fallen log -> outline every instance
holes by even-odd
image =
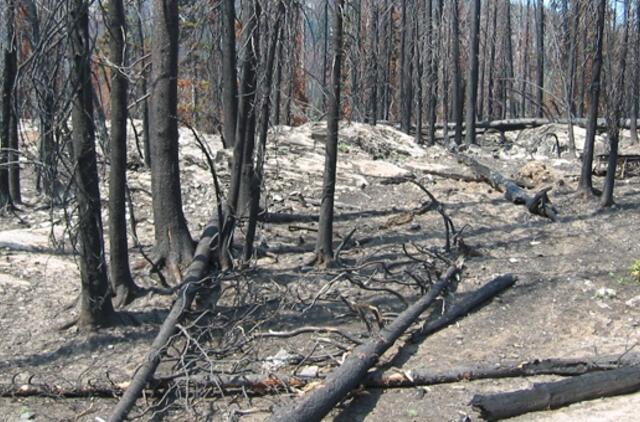
[[[123,420],[134,405],[149,380],[153,375],[160,362],[163,351],[176,330],[176,326],[183,314],[190,306],[197,293],[203,288],[203,280],[207,277],[210,266],[212,241],[218,236],[218,215],[209,221],[204,229],[187,272],[182,286],[178,292],[169,314],[163,323],[149,350],[142,364],[134,375],[130,383],[109,417],[108,422],[118,422]]]
[[[512,361],[489,364],[485,363],[455,367],[447,370],[437,371],[421,368],[404,371],[392,370],[370,372],[361,384],[366,388],[407,388],[486,379],[495,379],[545,375],[574,376],[626,367],[640,364],[640,353],[623,356],[615,355],[593,359],[537,359],[526,361]],[[243,374],[241,375],[215,375],[182,377],[170,376],[150,380],[145,391],[146,397],[163,397],[167,388],[176,385],[184,385],[197,390],[204,397],[220,396],[220,390],[226,393],[243,391],[253,395],[280,394],[283,389],[299,389],[322,379],[281,374]],[[72,387],[42,384],[0,384],[0,397],[99,398],[111,398],[121,396],[129,383],[101,385],[92,381],[88,385],[76,385]]]
[[[567,125],[570,121],[565,118],[558,119],[536,118],[518,118],[516,119],[508,119],[476,122],[475,128],[482,130],[490,129],[497,130],[502,132],[511,131],[543,126],[549,124],[560,124]],[[576,118],[571,120],[572,124],[586,129],[587,122],[587,118]],[[606,120],[602,118],[597,119],[596,129],[600,131],[607,130]],[[619,127],[622,129],[631,129],[631,119],[621,119]],[[436,125],[436,128],[440,130],[444,129],[444,125],[441,123]],[[455,123],[448,123],[448,129],[455,129]],[[637,120],[637,126],[640,126],[640,120]],[[415,134],[415,126],[411,129]],[[466,129],[465,124],[463,124],[463,129]]]
[[[436,320],[425,323],[420,330],[413,333],[409,340],[412,343],[417,343],[421,341],[426,337],[453,323],[461,317],[465,316],[479,306],[515,284],[517,278],[511,274],[507,274],[493,279],[454,305],[441,317]]]
[[[456,154],[458,161],[467,166],[479,177],[486,183],[495,189],[504,192],[505,199],[517,205],[523,205],[533,214],[548,218],[554,221],[558,220],[557,210],[551,204],[547,194],[551,190],[550,186],[538,192],[532,197],[515,182],[468,156],[461,154]]]
[[[451,283],[452,279],[458,276],[463,266],[463,260],[460,259],[450,266],[438,282],[433,285],[429,291],[416,302],[404,311],[389,325],[383,329],[372,339],[366,343],[354,349],[351,355],[316,388],[304,396],[299,402],[283,408],[277,409],[269,419],[271,421],[297,421],[320,420],[339,402],[351,391],[358,386],[366,376],[368,371],[378,360]]]
[[[581,375],[577,377],[554,382],[542,383],[536,383],[529,389],[489,395],[475,395],[470,404],[478,410],[486,420],[495,420],[512,417],[530,412],[553,409],[583,401],[635,392],[640,390],[640,367],[635,366]]]

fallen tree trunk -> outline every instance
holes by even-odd
[[[425,323],[421,329],[413,333],[409,341],[413,343],[417,343],[432,334],[451,324],[461,317],[465,316],[479,306],[508,288],[514,285],[517,279],[511,274],[507,274],[493,279],[475,291],[470,293],[469,295],[449,309],[444,315],[436,320]]]
[[[600,398],[631,393],[640,390],[640,367],[627,367],[612,370],[587,374],[576,377],[555,382],[543,383],[536,383],[530,389],[490,395],[477,395],[472,398],[471,405],[481,412],[482,417],[488,420],[495,420],[512,417],[531,412],[559,408],[573,403]]]
[[[218,216],[212,218],[203,231],[201,238],[196,248],[194,256],[188,269],[182,286],[179,291],[169,314],[163,323],[147,354],[143,363],[138,369],[120,400],[109,417],[108,422],[118,422],[123,420],[134,405],[149,380],[153,375],[160,362],[163,351],[176,330],[176,326],[183,314],[190,306],[196,294],[202,287],[202,281],[207,275],[210,267],[212,242],[218,235]]]
[[[564,118],[560,119],[534,118],[519,118],[515,119],[508,119],[476,122],[476,128],[481,130],[492,129],[503,132],[543,126],[549,124],[560,124],[565,125],[569,124],[569,120]],[[571,119],[572,124],[586,129],[587,119],[581,118]],[[597,121],[596,129],[600,131],[607,130],[606,120],[600,117]],[[622,129],[631,129],[631,119],[621,119],[619,127]],[[448,123],[448,130],[455,129],[455,123]],[[435,127],[440,130],[444,129],[444,124],[439,124]],[[640,126],[640,120],[637,120],[637,125]],[[411,129],[415,133],[415,126]],[[463,123],[463,128],[466,126]]]
[[[551,190],[551,186],[538,192],[532,197],[515,182],[468,156],[461,154],[456,154],[458,161],[467,166],[479,177],[493,188],[502,192],[507,200],[517,205],[523,205],[528,209],[530,213],[557,221],[558,219],[557,211],[551,204],[547,194]]]
[[[461,272],[463,264],[462,260],[458,260],[456,263],[452,264],[438,282],[433,285],[429,291],[416,302],[404,311],[389,325],[383,329],[372,339],[363,345],[356,348],[340,367],[335,370],[326,378],[322,384],[304,396],[299,402],[278,410],[268,419],[272,421],[298,421],[319,420],[323,417],[352,390],[358,386],[365,377],[369,368],[376,364],[378,360],[415,321],[436,299],[441,292],[449,286],[451,280]]]
[[[467,365],[440,371],[422,368],[403,371],[376,371],[368,375],[361,384],[366,388],[407,388],[486,379],[495,379],[545,375],[576,376],[594,372],[605,371],[640,364],[640,355],[634,354],[625,356],[615,355],[593,359],[549,359],[525,361],[515,361],[486,364]],[[321,379],[295,376],[283,374],[245,374],[239,375],[192,376],[187,378],[173,376],[150,380],[144,395],[150,397],[162,397],[167,389],[174,385],[188,384],[190,388],[197,389],[203,397],[219,396],[221,390],[227,393],[244,391],[252,395],[280,394],[283,389],[302,388]],[[93,382],[86,385],[65,388],[57,385],[37,384],[0,384],[0,397],[101,398],[119,397],[129,384],[111,384],[100,385]]]

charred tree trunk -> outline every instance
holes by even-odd
[[[536,97],[537,107],[537,117],[542,118],[544,115],[544,39],[544,20],[545,16],[544,9],[544,0],[538,0],[536,15],[536,22],[537,26],[536,33],[537,75],[537,81],[536,85],[537,93]]]
[[[7,43],[6,49],[8,56],[4,64],[9,66],[9,75],[10,80],[6,82],[11,85],[11,91],[8,97],[8,101],[10,110],[7,120],[2,123],[9,126],[9,140],[8,144],[9,150],[7,155],[9,175],[9,191],[12,203],[21,203],[20,180],[18,129],[19,116],[18,111],[17,90],[15,85],[18,71],[17,64],[18,43],[16,29],[16,0],[8,0],[7,3]]]
[[[600,96],[600,76],[602,68],[602,57],[605,17],[607,2],[606,0],[599,0],[597,8],[595,51],[592,69],[592,79],[590,89],[590,100],[589,104],[587,130],[583,151],[581,175],[578,189],[582,191],[591,194],[593,193],[592,176],[593,158],[597,118]]]
[[[489,68],[488,76],[487,99],[487,117],[490,121],[495,118],[494,110],[495,94],[494,88],[495,84],[495,79],[494,74],[496,74],[495,68],[496,44],[497,39],[496,35],[497,29],[497,20],[498,10],[497,0],[494,0],[492,10],[492,24],[491,29],[492,31],[490,39]],[[487,26],[486,31],[489,32],[488,24]]]
[[[79,259],[81,279],[80,310],[78,325],[82,327],[95,327],[109,324],[114,314],[106,269],[101,216],[101,208],[95,148],[95,138],[93,122],[93,92],[91,83],[90,57],[91,51],[87,2],[80,0],[73,0],[69,18],[69,28],[72,48],[71,75],[74,85],[72,117],[73,127],[72,135],[74,162],[74,180],[78,213],[79,218],[78,223]]]
[[[633,74],[632,86],[631,123],[631,141],[634,143],[639,143],[637,120],[638,120],[640,108],[640,2],[636,1],[636,17],[635,40],[634,52],[635,62],[635,70]]]
[[[411,37],[411,27],[408,15],[410,12],[407,4],[408,0],[401,0],[401,41],[399,81],[400,89],[399,101],[400,103],[400,122],[401,130],[408,134],[410,130],[412,110],[412,61],[411,46],[412,42]]]
[[[6,36],[4,49],[4,53],[2,95],[2,127],[0,143],[0,207],[5,207],[11,204],[11,199],[9,161],[11,155],[9,152],[12,142],[12,127],[14,118],[12,109],[14,85],[17,71],[17,54],[14,30],[15,28],[15,13],[16,7],[15,0],[8,0],[6,6],[5,18],[6,30]]]
[[[479,38],[480,16],[481,3],[480,0],[472,0],[469,13],[470,43],[469,57],[470,63],[468,68],[467,91],[466,128],[466,144],[475,144],[475,132],[476,114],[477,100],[478,74]]]
[[[274,88],[274,99],[273,124],[276,126],[280,125],[281,95],[282,77],[282,73],[284,56],[284,52],[283,50],[285,42],[285,36],[284,25],[280,30],[280,41],[278,44],[277,58],[276,73]]]
[[[223,127],[224,143],[225,147],[235,147],[235,136],[238,105],[238,95],[237,78],[236,55],[235,14],[235,0],[222,0],[222,18],[223,22],[222,51],[223,67],[222,65],[223,77]]]
[[[479,410],[483,418],[490,421],[509,418],[526,413],[559,408],[573,403],[635,392],[640,389],[640,367],[629,367],[586,374],[557,382],[539,383],[535,384],[529,389],[491,395],[475,395],[470,403]]]
[[[422,47],[422,42],[419,35],[419,20],[416,16],[414,20],[413,37],[414,35],[413,43],[415,66],[416,103],[416,125],[415,140],[417,144],[422,144],[422,126],[423,114],[422,81],[424,64],[425,62],[430,66],[429,52],[423,56],[421,51]],[[427,34],[430,34],[430,19],[424,21],[427,23]],[[431,1],[428,1],[426,5],[425,5],[430,16]],[[414,13],[418,15],[417,4]],[[431,138],[428,134],[427,138],[431,143]]]
[[[268,132],[270,108],[269,95],[273,78],[275,57],[278,46],[278,41],[280,30],[281,21],[285,11],[285,3],[281,0],[278,5],[276,20],[272,30],[270,42],[267,55],[267,60],[264,77],[264,84],[262,88],[263,94],[261,100],[261,104],[259,138],[259,146],[257,162],[257,166],[249,188],[251,196],[250,199],[249,219],[243,255],[244,262],[248,262],[251,258],[253,254],[253,246],[257,224],[261,191],[264,176],[263,167],[265,158],[266,146]]]
[[[452,37],[453,83],[453,118],[455,125],[455,135],[454,140],[457,145],[462,144],[463,114],[463,103],[464,99],[462,85],[462,78],[460,66],[460,49],[459,12],[459,5],[458,0],[453,0],[451,5],[452,15]]]
[[[369,57],[368,70],[369,87],[368,104],[365,122],[376,126],[378,115],[378,95],[379,73],[378,69],[379,51],[379,37],[378,24],[379,8],[377,4],[372,4],[370,8],[370,13],[371,13],[369,25],[370,33],[368,57]]]
[[[255,0],[247,0],[244,11],[249,17],[243,32],[247,38],[242,41],[245,46],[245,53],[242,63],[242,86],[240,95],[238,119],[236,129],[236,141],[242,142],[242,154],[240,160],[241,165],[239,182],[240,188],[237,203],[233,204],[235,216],[239,218],[247,215],[251,196],[250,191],[254,176],[254,163],[255,137],[257,122],[256,91],[257,85],[258,58],[260,54],[260,31],[259,24],[261,12],[260,2]],[[236,158],[235,154],[239,149],[234,149],[234,167]]]
[[[238,103],[239,107],[235,130],[235,140],[233,150],[233,163],[231,171],[231,183],[229,189],[227,208],[225,212],[226,216],[219,239],[221,264],[224,269],[232,268],[232,261],[229,249],[237,220],[246,213],[246,207],[249,203],[250,191],[254,176],[253,171],[253,155],[255,143],[255,130],[256,126],[255,105],[257,50],[259,42],[257,28],[260,10],[259,5],[252,0],[248,0],[245,6],[248,18],[243,31],[245,38],[243,43],[246,47],[245,56],[242,65],[242,76],[241,99]]]
[[[351,113],[351,120],[356,121],[362,121],[361,100],[360,75],[360,67],[359,67],[361,47],[361,31],[362,9],[362,0],[353,0],[350,8],[354,10],[352,16],[353,22],[352,27],[354,32],[352,39],[350,50],[350,79],[351,105],[350,109]]]
[[[442,26],[441,15],[441,5],[434,10],[431,0],[429,0],[427,5],[427,14],[425,24],[427,28],[428,53],[426,62],[429,67],[428,90],[428,105],[427,110],[428,114],[427,118],[428,130],[428,143],[431,144],[435,143],[435,127],[437,115],[438,79],[438,67],[439,53],[437,49],[438,44],[437,40],[441,37],[440,31]]]
[[[624,8],[623,33],[618,64],[614,67],[618,70],[612,70],[613,74],[610,76],[612,83],[611,89],[606,90],[607,106],[608,119],[607,117],[609,144],[609,150],[607,172],[603,189],[602,206],[607,207],[614,205],[613,196],[617,163],[620,131],[619,124],[623,111],[625,96],[624,90],[629,33],[630,0],[624,0]]]
[[[333,233],[334,201],[336,177],[337,155],[338,136],[340,113],[341,80],[342,62],[342,33],[344,6],[344,0],[335,0],[334,4],[333,49],[334,58],[331,79],[331,89],[329,99],[329,107],[327,117],[327,135],[325,147],[325,162],[318,234],[316,246],[316,259],[318,264],[330,265],[334,260],[332,247]]]
[[[549,219],[553,221],[557,221],[558,217],[556,209],[552,205],[547,194],[552,188],[546,188],[538,192],[532,197],[527,194],[518,184],[470,157],[463,155],[456,156],[460,162],[468,166],[478,177],[498,191],[504,192],[505,199],[517,205],[522,205],[526,207],[530,213],[538,215]]]
[[[329,51],[328,52],[329,36],[329,0],[324,0],[324,10],[323,33],[323,51],[322,74],[322,111],[325,112],[326,110],[326,100],[328,95],[327,82],[328,61],[328,57]]]
[[[147,68],[147,62],[144,58],[146,54],[145,47],[145,37],[143,24],[142,20],[143,0],[137,0],[137,14],[136,18],[137,36],[142,59],[140,65],[142,69],[141,76],[141,84],[140,89],[142,96],[148,96],[148,78],[149,72]],[[145,166],[150,169],[151,167],[151,154],[149,112],[149,98],[145,98],[142,101],[142,113],[143,135],[143,153]]]
[[[505,0],[505,13],[506,25],[504,38],[505,48],[504,54],[507,55],[505,59],[507,68],[506,80],[504,82],[504,109],[505,113],[503,117],[514,118],[516,117],[516,106],[513,94],[514,68],[513,63],[512,33],[511,12],[511,0]]]
[[[520,117],[527,117],[527,98],[529,74],[529,39],[530,27],[529,20],[530,0],[527,0],[522,18],[524,21],[525,28],[524,33],[524,38],[521,42],[524,44],[521,48],[522,52],[522,73],[520,87],[520,94],[521,98],[520,107]]]
[[[179,31],[178,0],[154,0],[154,39],[152,51],[152,80],[150,121],[151,125],[151,162],[153,205],[156,251],[158,264],[166,264],[176,279],[181,280],[180,269],[189,263],[193,254],[194,245],[183,213],[178,153],[177,89],[178,67],[178,41]]]
[[[111,91],[111,131],[110,150],[109,219],[110,273],[115,299],[116,306],[124,306],[130,303],[135,298],[138,287],[134,284],[129,265],[126,216],[126,204],[125,200],[127,152],[128,84],[127,76],[123,73],[126,66],[126,60],[124,56],[126,31],[124,6],[122,0],[112,0],[109,5],[107,18],[110,41],[110,61],[115,66],[112,70]]]
[[[563,22],[563,61],[566,67],[565,80],[565,103],[567,118],[570,122],[574,118],[575,110],[573,99],[576,56],[576,47],[575,38],[577,35],[577,27],[580,5],[579,1],[575,3],[574,18],[574,24],[576,24],[572,31],[570,27],[570,14],[568,6],[568,0],[562,0]],[[569,150],[572,157],[576,155],[575,139],[573,125],[569,124],[567,128],[569,139]]]

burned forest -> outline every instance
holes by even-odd
[[[640,396],[640,0],[2,0],[0,14],[0,421],[484,421],[637,421]]]

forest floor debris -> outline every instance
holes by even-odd
[[[362,342],[376,330],[377,318],[389,321],[420,295],[420,281],[443,269],[436,257],[408,263],[407,254],[444,246],[445,236],[441,218],[436,212],[402,214],[423,205],[424,194],[413,184],[381,184],[386,177],[414,175],[438,198],[458,229],[464,228],[465,246],[474,249],[458,291],[462,295],[478,288],[480,282],[498,273],[512,272],[520,282],[488,306],[418,344],[392,348],[389,356],[399,355],[402,368],[451,369],[473,362],[522,361],[552,357],[590,358],[626,352],[640,342],[640,310],[633,300],[640,294],[640,285],[627,271],[640,256],[640,247],[634,227],[640,227],[640,177],[618,180],[615,194],[618,205],[610,211],[596,212],[597,205],[574,194],[580,164],[563,154],[558,159],[549,131],[554,131],[564,152],[566,125],[506,132],[507,145],[491,133],[465,153],[513,179],[525,178],[535,188],[554,183],[550,198],[563,217],[563,223],[551,223],[503,200],[502,194],[483,183],[440,177],[429,170],[472,177],[443,146],[420,148],[411,138],[390,127],[342,122],[336,200],[343,205],[336,213],[337,244],[357,229],[341,253],[344,266],[327,272],[305,267],[309,253],[272,253],[276,246],[313,246],[317,223],[260,224],[256,266],[224,279],[219,309],[193,321],[187,328],[201,336],[176,342],[195,357],[198,352],[185,346],[197,340],[207,345],[207,357],[199,360],[202,369],[230,373],[263,373],[277,362],[279,373],[325,375],[348,355],[353,343],[335,332],[318,330],[287,337],[258,335],[262,333],[291,331],[303,326],[330,327]],[[91,382],[121,383],[130,380],[171,306],[171,296],[150,295],[136,301],[127,310],[141,325],[117,327],[91,334],[56,329],[74,315],[79,286],[78,271],[65,230],[62,210],[33,212],[43,203],[34,193],[30,168],[25,168],[23,223],[7,215],[0,222],[0,327],[4,332],[0,353],[1,383],[28,383],[67,386]],[[332,411],[330,420],[453,420],[466,413],[476,420],[478,416],[468,404],[473,395],[527,388],[532,382],[557,380],[556,375],[543,377],[476,381],[400,390],[371,390],[356,395]],[[317,214],[323,164],[324,123],[311,123],[295,128],[273,128],[267,153],[265,207],[270,213]],[[283,397],[229,397],[205,400],[177,394],[172,406],[163,413],[167,420],[201,419],[262,421]],[[189,130],[181,129],[181,168],[185,211],[193,234],[201,232],[216,203],[208,167]],[[37,420],[92,420],[107,416],[116,399],[2,398],[0,404],[11,421],[26,413]],[[153,239],[149,173],[142,168],[131,168],[128,175],[134,201],[140,247],[130,243],[135,280],[146,288],[158,286],[138,248],[149,252]],[[588,420],[588,414],[612,420],[633,420],[639,394],[584,403],[532,416],[536,420]],[[227,152],[221,152],[219,136],[202,135],[214,152],[223,184],[228,185]],[[182,367],[179,359],[187,355],[174,348],[158,370],[165,375]],[[628,133],[623,132],[622,151],[637,155],[638,148],[628,144]],[[615,297],[598,297],[600,289],[616,290]],[[50,243],[51,232],[63,247]],[[440,306],[428,318],[440,316]],[[585,135],[576,127],[578,141]],[[106,199],[107,185],[100,188]]]

